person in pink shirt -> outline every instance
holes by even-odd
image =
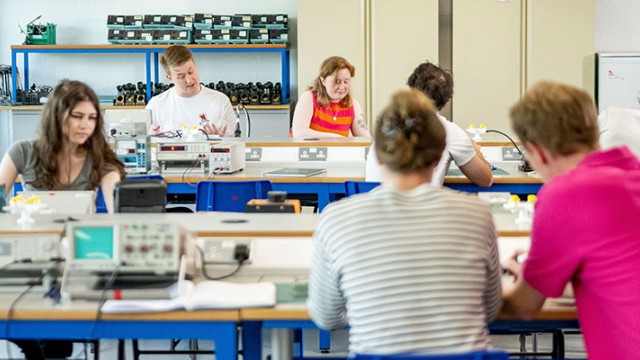
[[[522,269],[512,258],[505,266],[517,277],[514,285],[504,289],[504,312],[526,319],[532,318],[542,306],[546,297],[560,297],[568,282],[573,285],[579,321],[589,359],[630,359],[640,357],[640,225],[640,160],[625,146],[602,151],[598,144],[599,131],[596,108],[589,94],[572,86],[549,82],[542,82],[533,86],[510,110],[512,127],[526,149],[525,156],[546,182],[538,194],[531,234],[531,248]]]

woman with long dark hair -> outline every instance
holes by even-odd
[[[0,182],[7,191],[11,189],[19,174],[25,190],[92,190],[100,186],[102,190],[108,211],[113,213],[113,185],[124,177],[124,167],[109,146],[103,128],[103,118],[100,111],[98,98],[93,90],[82,82],[65,80],[58,84],[53,90],[43,111],[38,138],[34,140],[24,140],[14,143],[4,156],[0,164]]]

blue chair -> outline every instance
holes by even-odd
[[[495,349],[493,350],[479,350],[470,352],[451,354],[436,354],[432,355],[420,354],[392,354],[384,355],[362,354],[356,354],[353,360],[508,360],[509,356],[507,352]]]
[[[361,193],[365,193],[370,191],[376,187],[380,185],[380,182],[352,181],[345,181],[345,192],[346,196],[349,196]]]
[[[273,190],[270,180],[256,180],[254,181],[202,181],[198,183],[196,194],[196,211],[215,211],[238,212],[245,212],[247,202],[252,199],[266,199],[269,191]]]

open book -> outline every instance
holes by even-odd
[[[270,282],[258,283],[235,283],[219,281],[202,281],[194,285],[191,281],[185,280],[181,284],[178,296],[172,299],[123,300],[107,300],[101,310],[106,313],[125,313],[170,311],[174,310],[225,309],[234,309],[252,307],[273,307],[276,302],[276,285]]]

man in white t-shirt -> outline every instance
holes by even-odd
[[[491,166],[484,158],[480,150],[480,146],[470,140],[464,130],[438,113],[438,117],[446,131],[446,146],[439,163],[434,171],[431,184],[438,187],[442,186],[447,171],[452,161],[458,166],[463,174],[478,186],[487,187],[492,186],[493,178]],[[407,85],[421,91],[434,101],[439,112],[444,107],[453,95],[453,77],[451,73],[427,61],[419,65],[413,72],[407,81]],[[374,152],[370,150],[366,165],[365,181],[381,181],[379,162]]]
[[[599,115],[598,121],[600,132],[599,142],[602,149],[608,149],[622,145],[627,145],[636,156],[640,156],[640,109],[634,108],[610,107]]]
[[[198,70],[191,51],[187,47],[180,45],[175,45],[167,48],[160,62],[166,73],[166,78],[175,85],[168,90],[152,98],[145,108],[152,110],[153,121],[150,131],[151,135],[160,135],[165,132],[179,130],[186,125],[189,129],[198,124],[208,135],[233,136],[236,121],[230,101],[223,93],[201,86]]]

